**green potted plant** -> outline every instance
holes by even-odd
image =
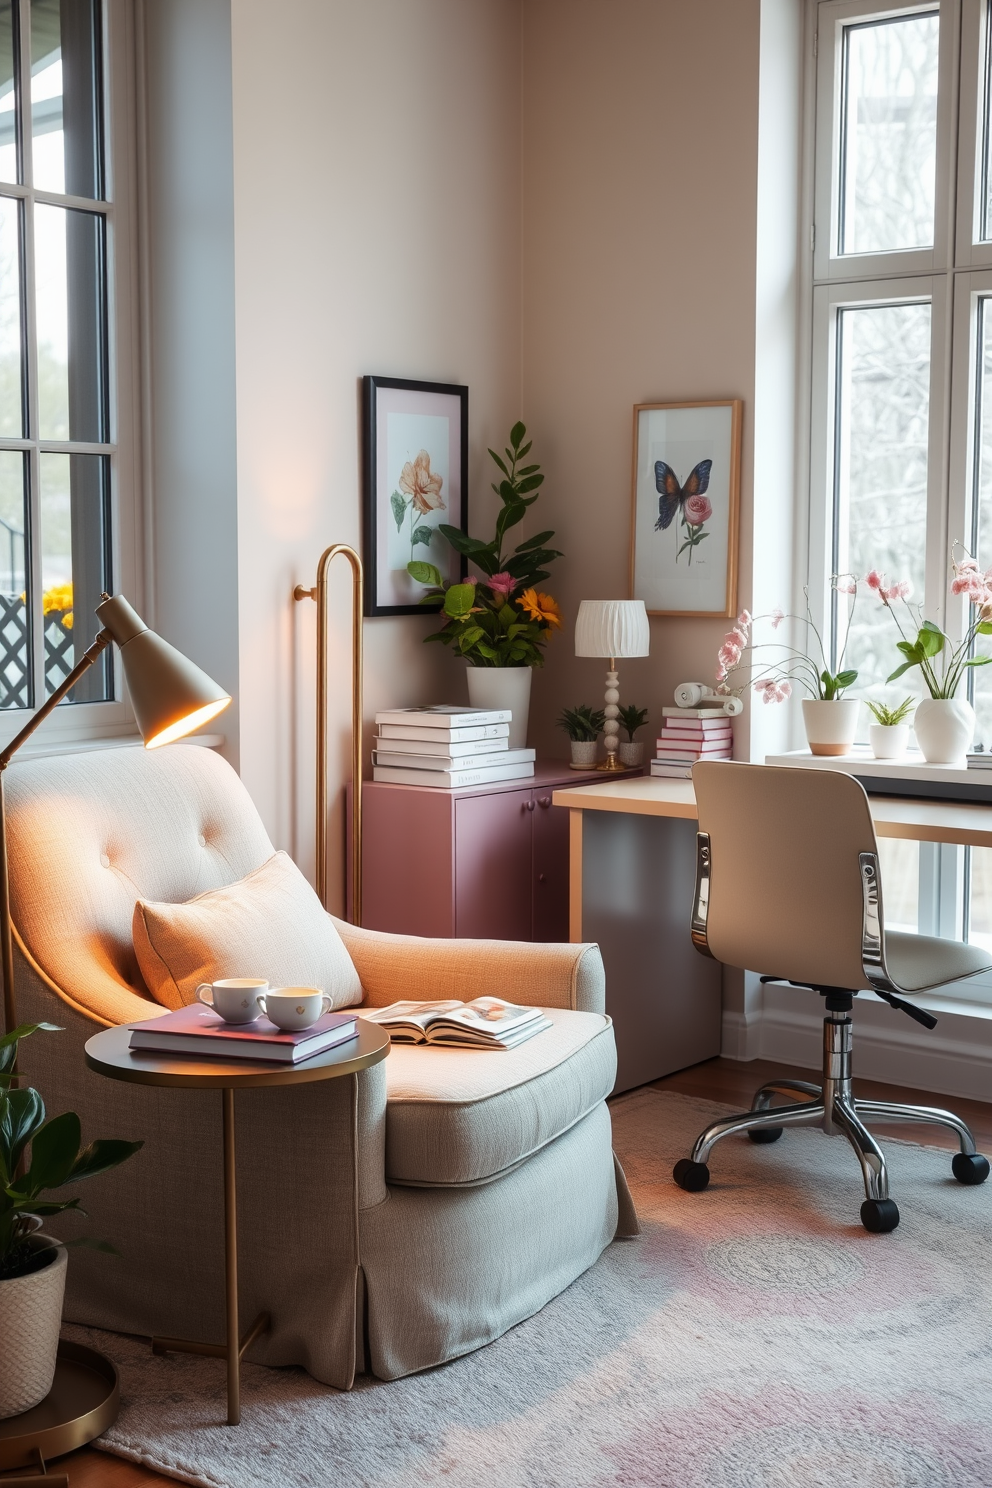
[[[598,738],[605,725],[605,715],[603,710],[595,710],[588,704],[564,709],[556,724],[566,732],[571,742],[571,767],[575,769],[590,769],[595,768]]]
[[[19,1040],[38,1031],[60,1032],[53,1024],[22,1024],[0,1039],[0,1341],[0,1420],[28,1411],[49,1393],[54,1376],[66,1275],[66,1245],[39,1233],[44,1217],[79,1207],[79,1199],[42,1199],[41,1194],[96,1176],[123,1162],[143,1145],[140,1141],[97,1140],[82,1149],[79,1117],[70,1112],[47,1119],[43,1099],[33,1087],[19,1088],[15,1065]],[[70,1244],[95,1244],[98,1249],[113,1251],[108,1244],[80,1239]]]
[[[633,704],[619,706],[618,717],[621,725],[627,735],[627,739],[619,744],[618,755],[621,765],[630,768],[642,767],[644,747],[643,742],[634,740],[635,732],[647,722],[649,710],[640,708]]]
[[[525,747],[532,671],[544,664],[543,648],[554,631],[562,626],[557,601],[537,588],[550,575],[546,566],[562,554],[546,545],[554,531],[543,531],[504,552],[505,535],[522,521],[545,479],[538,463],[522,464],[532,447],[522,421],[512,427],[503,456],[488,450],[502,477],[492,487],[502,502],[492,542],[477,540],[451,525],[441,524],[437,531],[482,574],[454,584],[446,584],[435,564],[413,560],[406,566],[412,578],[427,588],[418,603],[442,610],[443,627],[424,639],[448,645],[466,661],[470,704],[475,707],[511,709],[510,748]]]
[[[869,727],[869,742],[875,759],[897,759],[904,755],[908,746],[910,726],[906,721],[915,704],[915,698],[908,696],[894,708],[884,703],[866,700],[866,705],[875,720]]]

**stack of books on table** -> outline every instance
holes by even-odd
[[[732,755],[732,736],[731,719],[721,711],[703,708],[664,708],[662,730],[656,744],[656,757],[651,763],[651,775],[672,778],[691,778],[692,765],[699,759],[730,759]]]
[[[357,1017],[350,1011],[343,1013],[328,1012],[308,1029],[288,1032],[279,1028],[263,1015],[246,1024],[229,1024],[198,1002],[158,1017],[126,1025],[130,1032],[129,1048],[160,1055],[187,1054],[195,1057],[246,1059],[286,1064],[295,1064],[357,1037]]]
[[[453,789],[531,777],[535,774],[535,749],[509,749],[510,710],[487,710],[441,705],[432,707],[389,710],[376,714],[377,734],[373,756],[373,780],[380,782]]]

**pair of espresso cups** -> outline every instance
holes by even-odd
[[[260,979],[230,978],[202,984],[196,990],[196,999],[219,1015],[227,1024],[242,1025],[254,1022],[262,1011],[278,1028],[288,1032],[304,1030],[310,1027],[333,1006],[332,998],[318,988],[306,986],[270,988],[268,981]]]

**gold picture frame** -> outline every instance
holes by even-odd
[[[634,406],[630,560],[630,597],[643,600],[649,614],[690,618],[730,618],[737,614],[737,591],[741,453],[743,399],[727,399],[641,403]]]

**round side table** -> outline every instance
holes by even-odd
[[[153,1337],[152,1346],[156,1353],[179,1351],[227,1358],[228,1425],[240,1423],[240,1360],[247,1348],[269,1326],[269,1314],[261,1313],[241,1337],[238,1302],[236,1181],[235,1172],[235,1092],[239,1089],[311,1083],[356,1073],[384,1059],[389,1049],[389,1035],[377,1025],[359,1018],[357,1038],[293,1066],[241,1059],[168,1055],[129,1048],[130,1031],[126,1026],[107,1029],[89,1039],[84,1047],[87,1067],[106,1077],[139,1084],[221,1090],[222,1102],[224,1181],[226,1312],[226,1344],[214,1344],[168,1337]]]

